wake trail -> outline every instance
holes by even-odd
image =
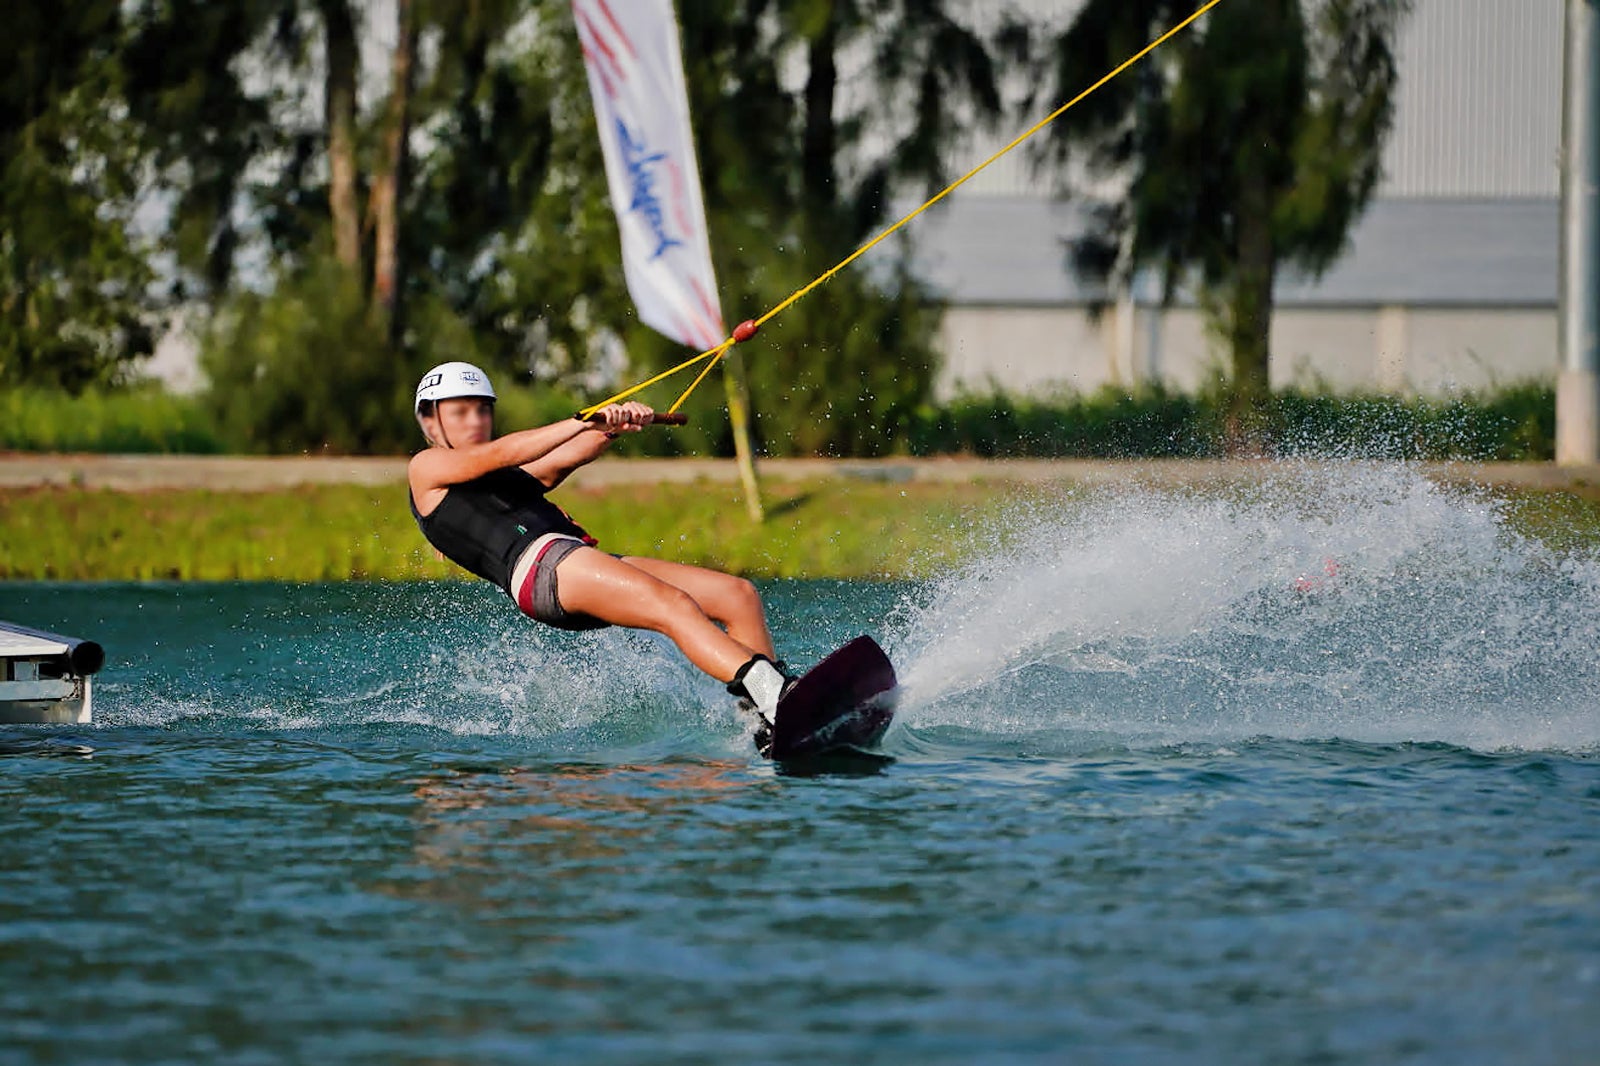
[[[893,650],[905,692],[902,719],[913,727],[956,726],[988,733],[1078,730],[1166,742],[1263,736],[1438,741],[1474,746],[1582,749],[1600,745],[1600,562],[1591,555],[1560,555],[1511,529],[1500,503],[1482,494],[1442,488],[1405,465],[1314,464],[1221,494],[1165,493],[1136,488],[1068,493],[1022,506],[986,534],[971,566],[925,590],[901,607]]]

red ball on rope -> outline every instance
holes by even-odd
[[[744,342],[755,336],[759,328],[758,324],[753,320],[745,320],[736,326],[732,332],[732,337],[735,342]]]

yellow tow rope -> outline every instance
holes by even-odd
[[[675,412],[733,345],[752,338],[761,326],[827,281],[844,268],[1044,127],[1201,17],[1222,0],[1209,0],[1202,7],[1130,57],[1079,94],[1017,136],[985,160],[815,279],[758,318],[740,323],[729,337],[716,346],[580,412],[580,416],[587,417],[607,405],[621,401],[702,361],[708,361],[706,365],[667,411]]]

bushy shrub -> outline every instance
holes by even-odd
[[[923,410],[910,436],[910,452],[920,455],[959,453],[987,457],[1219,457],[1225,453],[1225,398],[1219,395],[1187,395],[1152,386],[1131,391],[1108,387],[1090,395],[1065,393],[1048,399],[969,396]],[[1547,384],[1523,383],[1495,391],[1444,398],[1405,397],[1377,394],[1333,395],[1288,391],[1270,397],[1266,416],[1277,429],[1273,454],[1381,460],[1503,460],[1548,459],[1554,455],[1554,392]]]
[[[59,389],[31,386],[0,391],[0,449],[35,452],[141,453],[214,453],[223,450],[208,413],[197,398],[172,395],[152,383],[134,387],[89,389],[75,396]]]
[[[964,453],[984,457],[1196,457],[1212,453],[1217,435],[1217,412],[1195,397],[1156,388],[1127,391],[1107,387],[1089,395],[1065,393],[1048,398],[1010,399],[1002,395],[961,397],[943,406],[924,406],[913,428],[909,443],[912,454]]]
[[[900,412],[895,429],[877,434],[859,451],[823,441],[823,455],[905,454],[922,456],[961,454],[983,457],[1202,458],[1223,455],[1221,400],[1153,389],[1129,392],[1108,388],[1093,394],[1027,399],[970,396]],[[1275,416],[1283,429],[1275,450],[1277,455],[1371,459],[1549,460],[1554,455],[1555,401],[1550,386],[1520,383],[1500,390],[1441,399],[1376,395],[1332,396],[1290,391],[1273,397]],[[48,388],[0,390],[0,450],[37,451],[213,453],[227,450],[303,452],[311,446],[299,442],[279,448],[241,434],[244,427],[270,426],[270,419],[250,413],[252,390],[238,383],[230,403],[171,395],[150,384],[121,389],[92,390],[76,397]],[[722,385],[708,380],[694,399],[691,427],[647,432],[619,441],[623,455],[731,455]],[[548,423],[566,417],[586,400],[559,388],[531,384],[508,371],[496,371],[497,425],[502,432]],[[409,413],[414,377],[435,360],[418,355],[393,370],[398,378],[382,404],[357,405],[390,442],[374,450],[401,455],[423,444]],[[284,424],[299,423],[324,408],[309,403],[297,414],[289,396]],[[212,415],[241,411],[224,434]],[[332,410],[332,386],[326,377],[312,375]]]
[[[317,451],[337,453],[389,452],[401,450],[412,436],[408,421],[395,415],[406,410],[411,386],[409,368],[391,352],[383,329],[373,321],[359,280],[324,258],[296,274],[281,277],[270,294],[244,293],[234,298],[218,314],[202,343],[202,364],[211,383],[207,398],[223,439],[232,451],[290,453]]]
[[[1464,394],[1447,398],[1406,397],[1372,394],[1337,396],[1288,391],[1274,398],[1285,430],[1278,444],[1278,454],[1402,460],[1454,459],[1478,461],[1493,460],[1548,459],[1554,455],[1555,407],[1553,392],[1548,386],[1528,382],[1492,392]]]
[[[890,272],[876,278],[846,270],[735,348],[748,379],[753,441],[758,454],[773,456],[872,456],[905,452],[931,392],[937,362],[934,344],[939,310],[911,278]],[[642,434],[629,448],[656,454],[733,454],[724,369],[718,366],[692,393],[682,408],[691,425],[669,433]],[[813,278],[819,267],[796,258],[776,254],[760,261],[748,274],[728,277],[723,302],[733,323],[738,308],[769,307]],[[629,329],[626,339],[639,378],[681,363],[695,354],[640,329]],[[666,409],[694,379],[698,366],[653,387],[639,398]]]

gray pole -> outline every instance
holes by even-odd
[[[1558,382],[1556,459],[1559,464],[1574,465],[1600,462],[1600,19],[1599,0],[1566,0],[1562,153],[1562,205],[1560,335],[1562,367]]]

